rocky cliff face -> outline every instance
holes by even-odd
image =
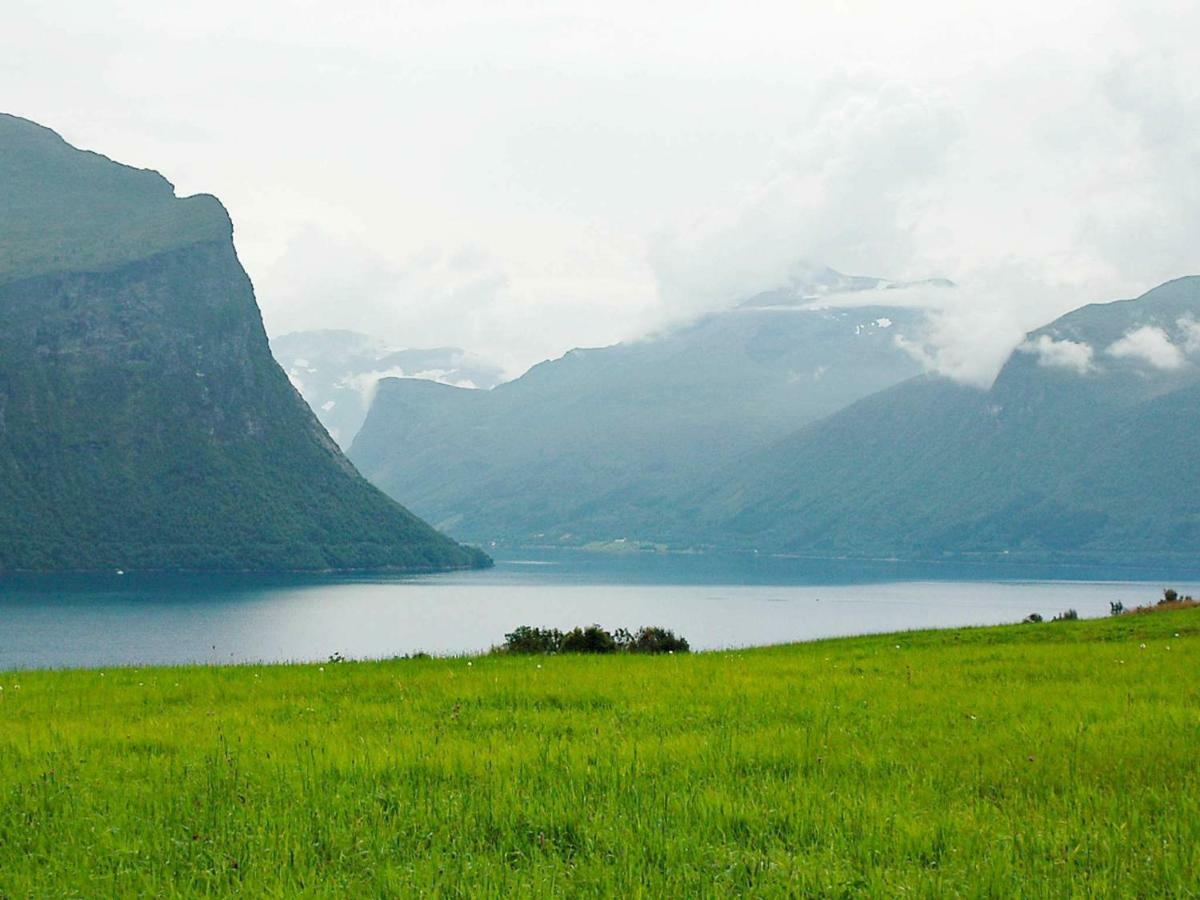
[[[377,568],[424,570],[482,564],[487,557],[451,542],[369,485],[340,453],[271,357],[251,285],[235,255],[229,218],[214,197],[177,198],[166,179],[73,149],[46,128],[0,115],[0,570],[127,569],[298,570]]]
[[[396,349],[380,338],[345,330],[296,331],[273,338],[271,345],[276,359],[332,437],[343,448],[349,447],[362,425],[380,380],[384,378],[414,378],[467,388],[489,389],[503,380],[503,371],[496,365],[470,352],[453,347]]]

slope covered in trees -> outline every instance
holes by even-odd
[[[814,308],[806,298],[784,293],[763,295],[741,306],[646,339],[603,348],[577,350],[534,367],[522,377],[484,392],[410,379],[385,379],[349,455],[368,478],[430,520],[461,538],[578,543],[659,533],[677,517],[676,501],[722,466],[852,402],[917,374],[921,366],[897,344],[897,335],[912,336],[923,327],[923,312],[882,306]],[[878,279],[863,279],[870,287],[851,283],[856,290],[877,289]]]
[[[175,569],[242,570],[393,568],[423,570],[484,564],[487,556],[447,539],[366,482],[331,441],[271,357],[250,282],[235,256],[229,217],[215,197],[177,198],[166,179],[71,147],[49,130],[13,116],[0,116],[0,181],[5,209],[0,219],[0,570]]]
[[[937,555],[946,552],[1087,556],[1105,559],[1200,552],[1200,445],[1189,432],[1200,415],[1200,277],[1166,283],[1136,300],[1086,306],[1029,335],[987,392],[926,375],[864,400],[760,452],[745,457],[691,494],[675,536],[718,534],[734,545],[799,552]]]

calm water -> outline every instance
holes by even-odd
[[[659,624],[679,631],[698,649],[751,645],[909,628],[1014,622],[1035,610],[1046,617],[1071,607],[1084,616],[1107,615],[1111,600],[1131,605],[1153,601],[1166,583],[1189,593],[1200,593],[1200,572],[997,569],[700,557],[600,556],[576,552],[501,559],[491,571],[412,578],[328,579],[324,578],[106,577],[73,578],[29,577],[0,579],[0,668],[107,666],[118,664],[322,660],[337,652],[349,657],[384,657],[420,651],[441,654],[484,650],[518,624],[561,627],[597,622],[609,628]]]

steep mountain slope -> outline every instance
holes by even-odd
[[[572,543],[648,535],[674,517],[675,498],[724,463],[869,394],[917,374],[920,366],[896,344],[897,334],[912,336],[924,326],[923,312],[870,305],[853,309],[799,305],[795,295],[763,297],[761,307],[752,302],[646,340],[597,349],[575,350],[489,391],[470,391],[404,379],[385,380],[349,455],[372,481],[448,531],[468,539],[555,540]]]
[[[499,367],[476,355],[457,348],[393,349],[381,340],[356,332],[340,330],[296,332],[279,336],[271,341],[272,352],[329,433],[343,447],[348,447],[362,425],[379,380],[385,377],[412,377],[469,388],[492,388],[502,380],[503,372]]]
[[[70,147],[55,133],[22,119],[0,114],[0,570],[82,570],[104,568],[242,570],[384,568],[423,570],[481,564],[487,558],[439,534],[367,483],[343,457],[271,358],[252,288],[235,255],[229,218],[215,197],[176,198],[167,180]]]
[[[732,543],[764,549],[808,552],[936,555],[946,552],[1131,555],[1200,552],[1200,445],[1187,432],[1200,415],[1200,329],[1200,278],[1185,278],[1164,285],[1136,300],[1086,306],[1037,331],[1011,357],[990,391],[979,391],[926,375],[864,400],[726,469],[720,477],[692,494],[678,534],[721,534]]]

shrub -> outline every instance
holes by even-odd
[[[1120,615],[1124,613],[1124,607],[1123,602],[1119,601],[1114,602],[1110,602],[1110,614],[1114,616]]]
[[[614,629],[613,636],[618,652],[627,652],[631,651],[636,638],[634,634],[624,627]]]
[[[1035,612],[1030,614],[1021,621],[1026,624],[1035,623],[1039,623],[1043,622],[1043,617],[1038,613]]]
[[[505,652],[528,654],[546,654],[559,652],[564,638],[562,632],[557,629],[544,629],[528,626],[520,626],[512,632],[505,635],[505,643],[502,648]]]
[[[1169,588],[1164,590],[1163,597],[1159,602],[1161,604],[1170,604],[1178,602],[1179,596],[1176,590]]]
[[[596,624],[585,627],[576,627],[565,634],[557,629],[544,629],[528,626],[521,626],[505,636],[505,643],[492,651],[523,654],[584,653],[610,654],[620,652],[655,654],[688,652],[690,648],[687,641],[670,630],[655,626],[643,627],[635,633],[621,627],[610,633]]]
[[[562,652],[579,653],[614,653],[617,649],[617,644],[612,634],[597,625],[593,624],[585,628],[575,628],[562,637],[560,648]]]
[[[1070,621],[1077,620],[1079,617],[1078,612],[1074,609],[1069,609],[1052,618],[1052,621]]]
[[[687,641],[683,638],[676,635],[670,630],[655,626],[641,628],[633,641],[630,650],[637,653],[661,653],[688,652],[690,648]]]

